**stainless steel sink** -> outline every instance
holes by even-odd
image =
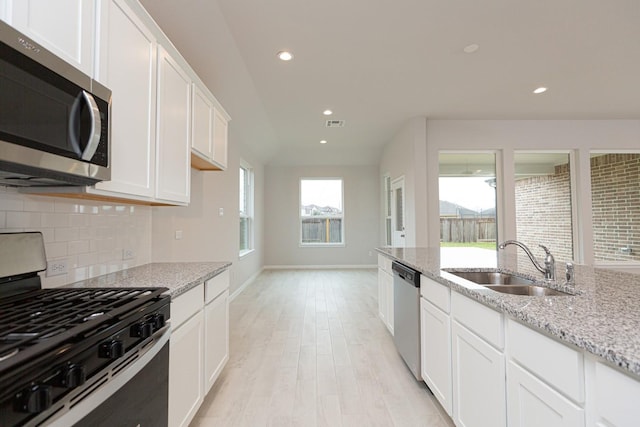
[[[569,296],[570,294],[557,290],[541,286],[533,285],[482,285],[488,288],[498,292],[515,295],[538,296]]]
[[[535,280],[530,279],[511,273],[492,271],[471,271],[465,270],[445,269],[444,271],[492,290],[503,293],[515,295],[538,296],[569,296],[571,294],[539,285]]]
[[[531,285],[535,284],[535,281],[523,277],[508,273],[492,271],[468,271],[444,270],[450,273],[475,283],[485,285]]]

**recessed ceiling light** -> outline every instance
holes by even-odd
[[[327,109],[323,111],[323,114],[327,116],[331,115],[333,114],[332,110],[328,109]]]
[[[325,140],[321,140],[320,142],[321,144],[325,144],[328,142]]]
[[[283,61],[289,61],[293,58],[293,54],[291,52],[285,51],[281,51],[277,53],[277,57]]]
[[[535,94],[539,94],[543,93],[547,91],[547,88],[545,87],[538,87],[532,92]]]
[[[463,49],[464,52],[469,54],[472,53],[476,52],[479,48],[479,45],[477,44],[472,44],[465,46]]]

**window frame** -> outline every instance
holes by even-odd
[[[247,220],[248,235],[247,238],[248,249],[240,249],[240,239],[239,242],[239,257],[241,258],[254,251],[254,174],[253,169],[250,164],[240,159],[239,172],[244,169],[246,178],[244,184],[246,211],[245,213],[240,209],[240,202],[239,204],[239,222],[243,219]],[[239,203],[241,200],[241,192],[243,184],[239,179]],[[240,234],[243,227],[239,227],[239,238],[241,238]]]
[[[298,223],[298,232],[299,236],[298,241],[299,247],[343,247],[346,245],[345,226],[345,219],[344,186],[345,186],[343,177],[300,177],[299,180],[298,215],[299,218]],[[323,243],[317,242],[307,243],[303,242],[302,221],[303,221],[302,208],[302,181],[311,181],[333,180],[339,180],[341,184],[341,199],[342,211],[340,216],[318,216],[318,218],[341,218],[341,242],[332,243],[328,242]]]

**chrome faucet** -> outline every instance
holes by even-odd
[[[555,280],[555,260],[548,248],[543,245],[538,245],[545,251],[544,266],[542,266],[539,262],[534,256],[528,247],[522,243],[518,241],[514,240],[508,240],[498,245],[498,249],[505,249],[506,246],[510,245],[514,245],[518,246],[523,249],[537,270],[544,274],[545,279],[550,280]]]

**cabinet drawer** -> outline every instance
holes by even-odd
[[[577,403],[584,403],[584,359],[582,353],[514,321],[509,319],[507,326],[507,340],[509,344],[509,352],[510,358],[516,361],[525,368]]]
[[[187,320],[202,309],[204,301],[204,294],[203,285],[201,284],[172,300],[171,305],[171,317],[172,331],[174,331]]]
[[[438,283],[433,280],[421,275],[420,292],[421,296],[442,310],[446,313],[450,313],[450,288]]]
[[[392,260],[383,255],[379,254],[378,257],[378,267],[386,272],[390,274],[392,274]]]
[[[451,313],[459,322],[497,348],[504,349],[504,331],[503,318],[502,314],[478,302],[464,296],[456,292],[452,292],[451,299]]]
[[[639,413],[638,404],[640,401],[640,382],[633,378],[599,362],[595,362],[595,399],[597,419],[596,425],[610,426],[637,426]]]
[[[229,288],[229,270],[224,270],[224,271],[210,279],[205,282],[205,303],[209,303],[223,292]]]

